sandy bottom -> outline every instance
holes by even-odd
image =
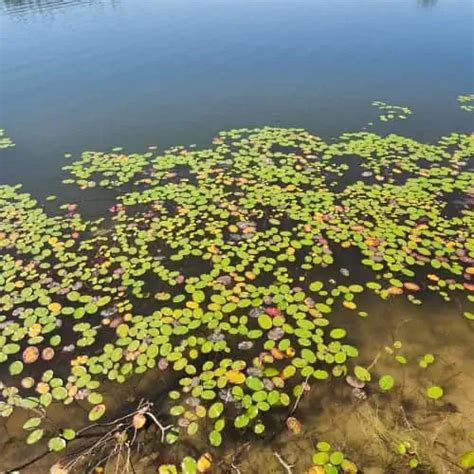
[[[276,457],[275,452],[291,467],[293,473],[306,473],[311,466],[316,443],[322,440],[329,442],[333,448],[341,451],[366,474],[413,472],[407,463],[415,456],[421,463],[415,472],[454,473],[462,471],[457,465],[461,454],[474,447],[474,376],[473,323],[463,318],[455,302],[451,305],[429,302],[418,307],[398,300],[383,301],[374,299],[367,301],[368,318],[362,318],[349,311],[334,314],[331,319],[347,329],[349,342],[358,347],[360,352],[359,365],[370,366],[373,379],[366,387],[367,400],[358,400],[352,393],[352,388],[341,378],[313,382],[309,391],[301,398],[294,415],[303,424],[300,434],[290,433],[284,424],[288,411],[275,415],[263,440],[253,436],[225,437],[224,446],[213,451],[214,463],[210,472],[254,474],[287,472]],[[179,447],[160,449],[159,434],[154,426],[143,430],[135,445],[140,451],[133,454],[127,468],[123,465],[124,456],[112,457],[106,468],[105,473],[156,473],[158,464],[176,461],[182,455],[198,456],[209,449],[206,438],[184,438]],[[109,408],[118,412],[124,407],[124,401],[132,406],[143,395],[163,403],[171,381],[158,372],[152,371],[118,389],[115,385],[107,396]],[[0,427],[0,465],[4,472],[42,454],[43,449],[24,445],[21,426],[27,417],[17,415],[3,421]],[[59,456],[49,454],[20,472],[27,474],[47,473]],[[78,404],[67,409],[67,424],[80,426],[87,410]],[[391,374],[396,380],[395,388],[383,393],[378,387],[378,378],[385,374]],[[440,385],[444,391],[442,399],[434,402],[426,397],[425,390],[429,385]],[[419,360],[426,352],[435,355],[435,362],[426,368],[419,367]],[[402,441],[410,444],[410,454],[401,455],[397,448]],[[52,416],[56,422],[66,421],[60,410]],[[395,358],[396,354],[404,356],[408,362],[401,364]],[[84,472],[84,468],[78,465],[72,472]],[[392,347],[395,341],[402,343],[399,349]]]

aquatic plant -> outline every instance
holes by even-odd
[[[181,437],[204,432],[211,447],[224,444],[226,430],[263,436],[274,414],[291,409],[306,386],[353,373],[360,383],[373,383],[373,373],[358,362],[359,351],[351,342],[351,333],[331,319],[335,311],[367,317],[363,301],[370,292],[384,300],[400,296],[419,306],[428,292],[448,302],[454,296],[466,306],[472,304],[474,253],[472,191],[474,176],[469,165],[474,149],[472,135],[454,133],[431,145],[396,135],[383,137],[370,133],[346,133],[330,144],[302,129],[267,128],[222,131],[207,150],[174,147],[155,157],[152,152],[137,154],[85,152],[80,160],[64,167],[71,175],[62,182],[84,189],[99,187],[116,190],[116,200],[98,221],[84,220],[79,203],[59,203],[56,215],[47,215],[42,205],[17,186],[0,186],[0,363],[7,369],[1,388],[0,415],[8,417],[16,410],[26,410],[32,415],[24,426],[27,443],[45,442],[51,451],[59,451],[78,437],[67,425],[51,430],[45,427],[51,404],[68,406],[79,399],[88,405],[88,421],[93,423],[107,416],[108,396],[102,389],[104,381],[121,384],[134,375],[153,370],[174,374],[173,385],[160,419],[172,420],[162,433],[164,441],[172,445]],[[377,380],[381,390],[389,391],[396,381],[386,374]],[[151,409],[130,421],[136,430],[145,417],[159,416]],[[396,362],[408,363],[404,354],[393,352]],[[426,394],[431,398],[441,398],[434,386]],[[355,156],[360,158],[360,167],[352,166]],[[422,364],[432,361],[427,353]]]
[[[392,389],[395,383],[395,378],[394,380],[393,376],[386,374],[388,375],[383,375],[379,380],[379,386],[382,390],[387,391]]]
[[[389,104],[385,102],[381,101],[375,101],[371,104],[378,108],[381,113],[378,117],[380,121],[385,122],[389,122],[397,120],[404,120],[408,118],[408,116],[412,114],[412,112],[409,107],[404,106],[400,106]]]
[[[460,458],[459,465],[464,469],[470,469],[474,468],[474,450],[473,450],[465,452]]]
[[[444,392],[442,388],[438,386],[434,385],[429,387],[426,390],[426,395],[430,398],[434,400],[440,399],[443,396]]]
[[[312,461],[313,459],[314,466],[308,470],[308,474],[339,474],[337,473],[355,474],[359,471],[357,465],[345,457],[342,451],[332,450],[331,445],[325,441],[319,441],[316,445],[316,451],[313,455]]]
[[[11,139],[11,138],[6,135],[5,130],[0,128],[0,149],[11,148],[9,147],[14,147],[15,145]]]
[[[152,157],[152,153],[136,154],[128,155],[120,152],[117,148],[115,153],[109,153],[93,152],[89,151],[82,154],[82,159],[64,167],[65,170],[69,170],[73,178],[63,179],[64,184],[76,184],[82,188],[94,187],[98,185],[105,188],[114,188],[126,183],[146,166],[148,159]]]
[[[457,100],[460,105],[460,109],[467,112],[474,112],[474,94],[469,94],[467,95],[462,95],[458,96]]]

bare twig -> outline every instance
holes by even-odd
[[[69,463],[66,467],[69,469],[73,466],[79,462],[85,457],[90,454],[91,454],[97,449],[104,446],[110,440],[115,437],[115,430],[106,433],[97,441]]]
[[[103,457],[96,463],[94,465],[91,469],[90,471],[91,473],[95,472],[96,468],[100,466],[103,462],[107,460],[109,456],[109,454],[107,454],[107,455]]]
[[[106,423],[96,423],[85,427],[80,430],[77,431],[77,435],[79,435],[93,428],[98,427],[103,427],[115,425],[121,421],[126,420],[126,419],[134,416],[135,414],[140,412],[140,410],[137,410],[133,412],[116,419],[110,422]]]
[[[97,457],[101,458],[95,465],[93,469],[104,462],[108,462],[115,455],[119,463],[124,460],[127,472],[131,469],[135,470],[131,464],[131,449],[135,442],[137,437],[137,430],[133,424],[133,417],[137,414],[147,415],[161,431],[161,441],[164,442],[166,432],[174,426],[172,425],[164,426],[151,411],[153,404],[150,402],[142,399],[139,403],[137,409],[110,422],[104,423],[97,423],[89,425],[77,431],[76,440],[87,438],[97,438],[93,443],[71,456],[67,456],[70,460],[64,467],[69,469],[85,461],[90,463],[92,458]],[[27,467],[41,459],[51,452],[48,450],[33,459],[14,469],[16,471]],[[124,442],[127,437],[127,434],[132,428],[134,431],[130,441]],[[90,434],[87,432],[95,428],[104,428],[108,431],[99,430]],[[104,450],[107,450],[107,455],[103,458]],[[121,433],[126,435],[124,439],[120,435]]]
[[[402,405],[401,407],[400,405],[399,410],[402,416],[404,422],[408,430],[412,431],[415,430],[415,427],[410,423],[408,419],[405,411]]]
[[[438,451],[437,454],[439,457],[451,465],[455,467],[460,471],[463,471],[464,473],[464,469],[458,464],[454,462],[445,456],[443,455]],[[438,441],[436,441],[433,443],[442,446],[445,450],[446,448],[446,446],[442,443]]]
[[[437,441],[437,439],[444,426],[448,421],[449,420],[451,415],[448,413],[446,416],[438,425],[434,430],[433,436],[431,438],[429,444],[432,449],[434,448],[434,445]]]
[[[372,362],[366,369],[370,371],[377,362],[381,355],[381,351],[379,351],[376,356]]]
[[[292,409],[289,414],[291,416],[296,410],[302,397],[305,392],[308,385],[309,376],[308,375],[302,385],[302,389],[296,400],[294,405]]]
[[[45,457],[46,456],[50,453],[49,449],[30,460],[19,466],[17,466],[12,469],[6,471],[7,473],[20,472],[21,470],[26,468]]]
[[[152,420],[158,427],[161,431],[161,441],[163,442],[165,438],[166,431],[173,427],[173,425],[171,425],[163,426],[159,421],[154,414],[148,411],[147,410],[144,414],[149,416]]]
[[[281,456],[278,452],[274,451],[274,454],[276,457],[281,466],[286,470],[287,474],[293,474],[292,467],[293,469],[294,465],[291,465],[286,462]]]
[[[241,472],[238,466],[236,466],[233,462],[231,465],[231,468],[235,470],[237,474],[241,474]]]

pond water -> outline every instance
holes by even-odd
[[[298,1],[0,0],[0,160],[0,472],[20,468],[22,473],[71,472],[135,472],[169,474],[184,461],[183,472],[304,473],[462,472],[474,467],[473,329],[474,309],[474,113],[474,6],[471,0],[304,0]]]
[[[0,122],[18,144],[0,163],[0,181],[12,183],[22,182],[37,193],[55,187],[64,153],[121,146],[140,151],[145,145],[206,144],[219,131],[233,128],[262,126],[303,127],[327,139],[348,130],[357,130],[374,119],[373,99],[409,105],[415,113],[410,121],[379,127],[383,133],[390,130],[430,141],[452,130],[469,131],[472,119],[459,111],[455,97],[473,92],[473,6],[471,0],[386,0],[341,0],[257,1],[187,0],[169,1],[137,0],[32,1],[0,0],[1,78]],[[24,172],[34,166],[35,173]]]

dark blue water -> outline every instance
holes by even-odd
[[[474,2],[470,0],[121,0],[84,1],[0,0],[0,124],[18,145],[0,155],[0,181],[11,183],[23,182],[33,192],[52,189],[59,178],[64,153],[122,145],[137,151],[151,144],[206,144],[217,131],[236,127],[270,125],[304,127],[328,139],[347,130],[358,130],[376,117],[376,111],[370,104],[375,98],[412,107],[414,115],[405,122],[375,125],[380,134],[392,131],[431,141],[450,130],[472,131],[472,115],[459,110],[456,95],[474,92]]]

